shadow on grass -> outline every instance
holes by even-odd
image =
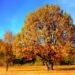
[[[63,68],[53,69],[56,70],[75,70],[75,66],[74,68]]]

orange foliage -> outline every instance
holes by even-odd
[[[54,61],[61,60],[67,57],[70,49],[70,43],[71,33],[72,25],[73,25],[71,17],[67,13],[63,13],[63,12],[58,5],[54,6],[55,5],[44,5],[46,6],[42,7],[31,13],[26,17],[26,20],[21,32],[16,36],[13,42],[13,49],[15,53],[16,57],[18,55],[22,57],[24,56],[24,51],[25,53],[26,49],[30,51],[30,50],[35,52],[33,53],[37,55],[38,54],[40,54],[42,57],[42,54],[45,58],[46,59],[50,61]],[[26,52],[25,55],[26,57]],[[17,47],[18,45],[18,49]]]

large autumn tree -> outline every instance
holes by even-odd
[[[59,61],[65,59],[63,58],[67,58],[69,53],[70,47],[71,30],[72,28],[72,18],[68,14],[63,12],[58,5],[54,6],[55,5],[44,5],[46,6],[42,7],[31,13],[26,17],[26,20],[23,28],[22,29],[21,33],[20,31],[21,38],[22,39],[18,41],[20,46],[19,47],[21,48],[20,51],[24,50],[24,51],[27,49],[22,49],[22,47],[25,48],[27,47],[28,50],[30,50],[34,51],[34,54],[40,56],[43,61],[44,64],[46,64],[48,69],[49,69],[49,64],[51,64],[51,69],[53,69],[53,65],[55,61]],[[28,47],[32,46],[31,47],[31,48]],[[15,45],[14,43],[13,45]],[[15,54],[16,56],[16,53]]]

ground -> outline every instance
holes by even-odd
[[[46,66],[10,66],[8,71],[6,73],[6,68],[4,67],[0,67],[0,75],[75,75],[75,66],[73,65],[68,65],[70,66],[65,65],[63,66],[54,66],[54,70],[47,71],[47,70]]]

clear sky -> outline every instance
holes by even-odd
[[[0,39],[3,38],[5,32],[10,31],[12,31],[14,35],[21,31],[22,26],[23,28],[25,18],[27,17],[25,16],[29,14],[27,13],[29,13],[36,10],[36,9],[41,7],[45,5],[46,4],[54,4],[54,5],[58,4],[61,8],[61,9],[65,10],[63,11],[69,13],[72,17],[74,21],[74,25],[75,23],[75,13],[74,15],[75,11],[75,0],[0,0]]]

